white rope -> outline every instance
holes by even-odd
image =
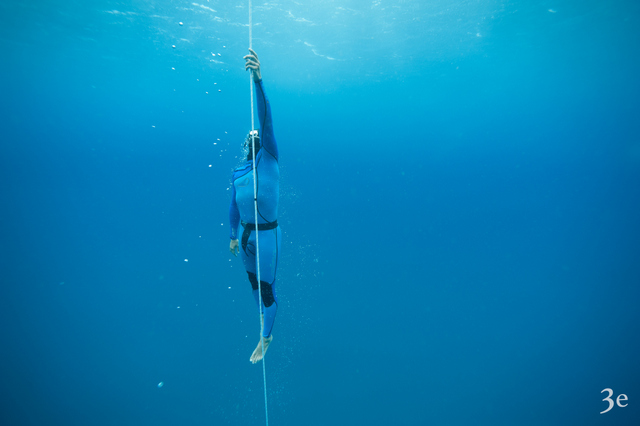
[[[259,300],[260,330],[260,340],[262,356],[263,382],[265,405],[265,412],[266,426],[268,426],[268,410],[267,397],[266,374],[265,357],[263,331],[264,331],[264,325],[262,309],[263,304],[261,290],[259,246],[258,216],[257,201],[257,177],[256,173],[254,119],[253,79],[253,69],[250,74],[250,87],[251,109],[251,128],[252,150],[252,166],[254,186],[254,206],[256,249],[256,272],[258,284]],[[252,11],[251,0],[249,0],[249,47],[252,48]]]

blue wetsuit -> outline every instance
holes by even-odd
[[[238,239],[238,225],[242,223],[243,231],[240,251],[244,266],[252,286],[255,299],[259,304],[258,285],[256,272],[256,232],[259,233],[260,275],[263,305],[260,310],[264,315],[263,337],[270,337],[277,310],[277,299],[275,289],[275,282],[281,242],[281,230],[277,223],[279,192],[279,179],[278,150],[273,130],[270,104],[266,96],[262,80],[255,82],[260,131],[261,146],[255,157],[256,165],[258,212],[258,226],[256,231],[254,204],[254,183],[251,158],[234,170],[232,180],[232,198],[229,212],[231,229],[230,239]]]

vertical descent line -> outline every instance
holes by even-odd
[[[255,140],[254,109],[253,86],[253,69],[250,74],[251,123],[252,155],[252,166],[254,186],[254,217],[256,245],[256,274],[258,283],[259,301],[260,335],[260,341],[262,356],[263,382],[265,407],[265,414],[266,426],[268,426],[268,409],[267,396],[266,373],[263,330],[264,332],[264,325],[262,307],[263,305],[261,287],[260,266],[260,260],[258,220],[257,197],[257,182]],[[249,0],[249,47],[252,48],[252,9],[251,0]]]

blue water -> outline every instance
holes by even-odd
[[[640,425],[640,219],[640,79],[640,3],[633,1],[407,1],[367,0],[308,2],[284,1],[254,5],[253,46],[260,56],[281,156],[280,222],[285,237],[278,275],[279,312],[266,362],[270,425]],[[258,425],[265,422],[261,366],[247,362],[259,335],[258,313],[241,262],[229,254],[228,208],[231,171],[239,162],[241,144],[250,127],[249,82],[242,58],[248,48],[247,3],[214,1],[49,1],[0,3],[1,243],[0,423],[6,425]],[[607,412],[606,387],[629,398]]]

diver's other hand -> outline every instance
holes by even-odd
[[[243,57],[246,61],[245,66],[245,70],[250,69],[252,70],[254,81],[258,81],[261,80],[260,63],[257,54],[253,49],[249,48],[250,54]]]
[[[237,257],[239,250],[239,246],[238,239],[232,239],[230,242],[230,251],[233,255]]]

